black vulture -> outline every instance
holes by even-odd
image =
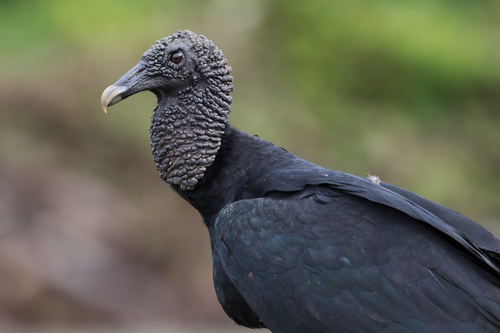
[[[103,93],[101,102],[104,109],[138,92],[149,90],[156,95],[158,103],[151,118],[150,135],[152,151],[160,177],[200,213],[209,232],[212,250],[214,286],[223,311],[238,324],[251,328],[268,328],[274,332],[500,332],[500,241],[478,224],[459,213],[393,185],[369,177],[365,178],[322,168],[266,141],[233,128],[227,121],[232,99],[231,70],[219,49],[207,38],[189,31],[180,31],[158,41],[143,54],[139,63]]]

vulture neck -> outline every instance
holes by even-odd
[[[216,98],[213,93],[210,84],[201,84],[197,82],[176,92],[169,93],[167,99],[159,95],[159,102],[151,119],[150,136],[153,156],[161,178],[170,185],[178,185],[183,192],[193,190],[198,183],[204,176],[206,170],[213,163],[221,145],[221,141],[227,124],[227,118],[230,108],[229,103],[220,98]]]
[[[217,215],[224,206],[238,200],[259,197],[263,196],[262,190],[253,186],[253,179],[259,179],[264,174],[274,169],[282,167],[294,156],[285,150],[257,137],[238,130],[227,124],[220,148],[214,162],[206,171],[204,176],[192,191],[182,191],[178,185],[171,187],[198,210],[209,230],[212,231]]]

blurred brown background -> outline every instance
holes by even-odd
[[[235,93],[230,123],[320,165],[358,175],[372,174],[466,214],[500,236],[500,2],[491,0],[365,1],[202,0],[166,1],[94,0],[80,1],[42,0],[0,1],[0,307],[0,332],[84,332],[109,330],[113,332],[222,331],[236,329],[218,305],[212,285],[209,238],[198,213],[178,197],[159,178],[149,150],[149,120],[156,102],[153,94],[139,94],[102,113],[99,103],[101,92],[136,64],[144,51],[157,40],[183,28],[205,35],[221,48],[233,69]]]

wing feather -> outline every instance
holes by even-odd
[[[477,332],[486,332],[485,327],[494,327],[498,331],[499,313],[494,313],[500,302],[497,287],[490,282],[491,276],[461,252],[456,243],[431,226],[414,217],[385,205],[327,187],[317,187],[322,199],[316,200],[313,190],[306,196],[297,196],[292,200],[265,198],[241,200],[227,206],[221,211],[215,225],[216,240],[214,247],[228,276],[253,310],[270,329],[279,332],[300,332],[307,329],[296,322],[312,321],[309,331],[368,332],[390,332],[397,331],[434,332],[444,329]],[[296,320],[292,322],[283,313],[291,314]]]

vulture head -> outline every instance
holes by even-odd
[[[112,85],[105,89],[102,95],[101,104],[106,113],[107,108],[136,93],[147,90],[153,92],[157,97],[158,104],[155,108],[151,121],[150,136],[153,155],[161,178],[169,184],[179,186],[182,191],[193,190],[203,176],[206,170],[213,162],[221,144],[221,140],[227,125],[227,118],[230,111],[232,84],[232,78],[229,74],[231,70],[219,49],[207,38],[189,31],[181,31],[158,41],[143,54],[139,63]]]

